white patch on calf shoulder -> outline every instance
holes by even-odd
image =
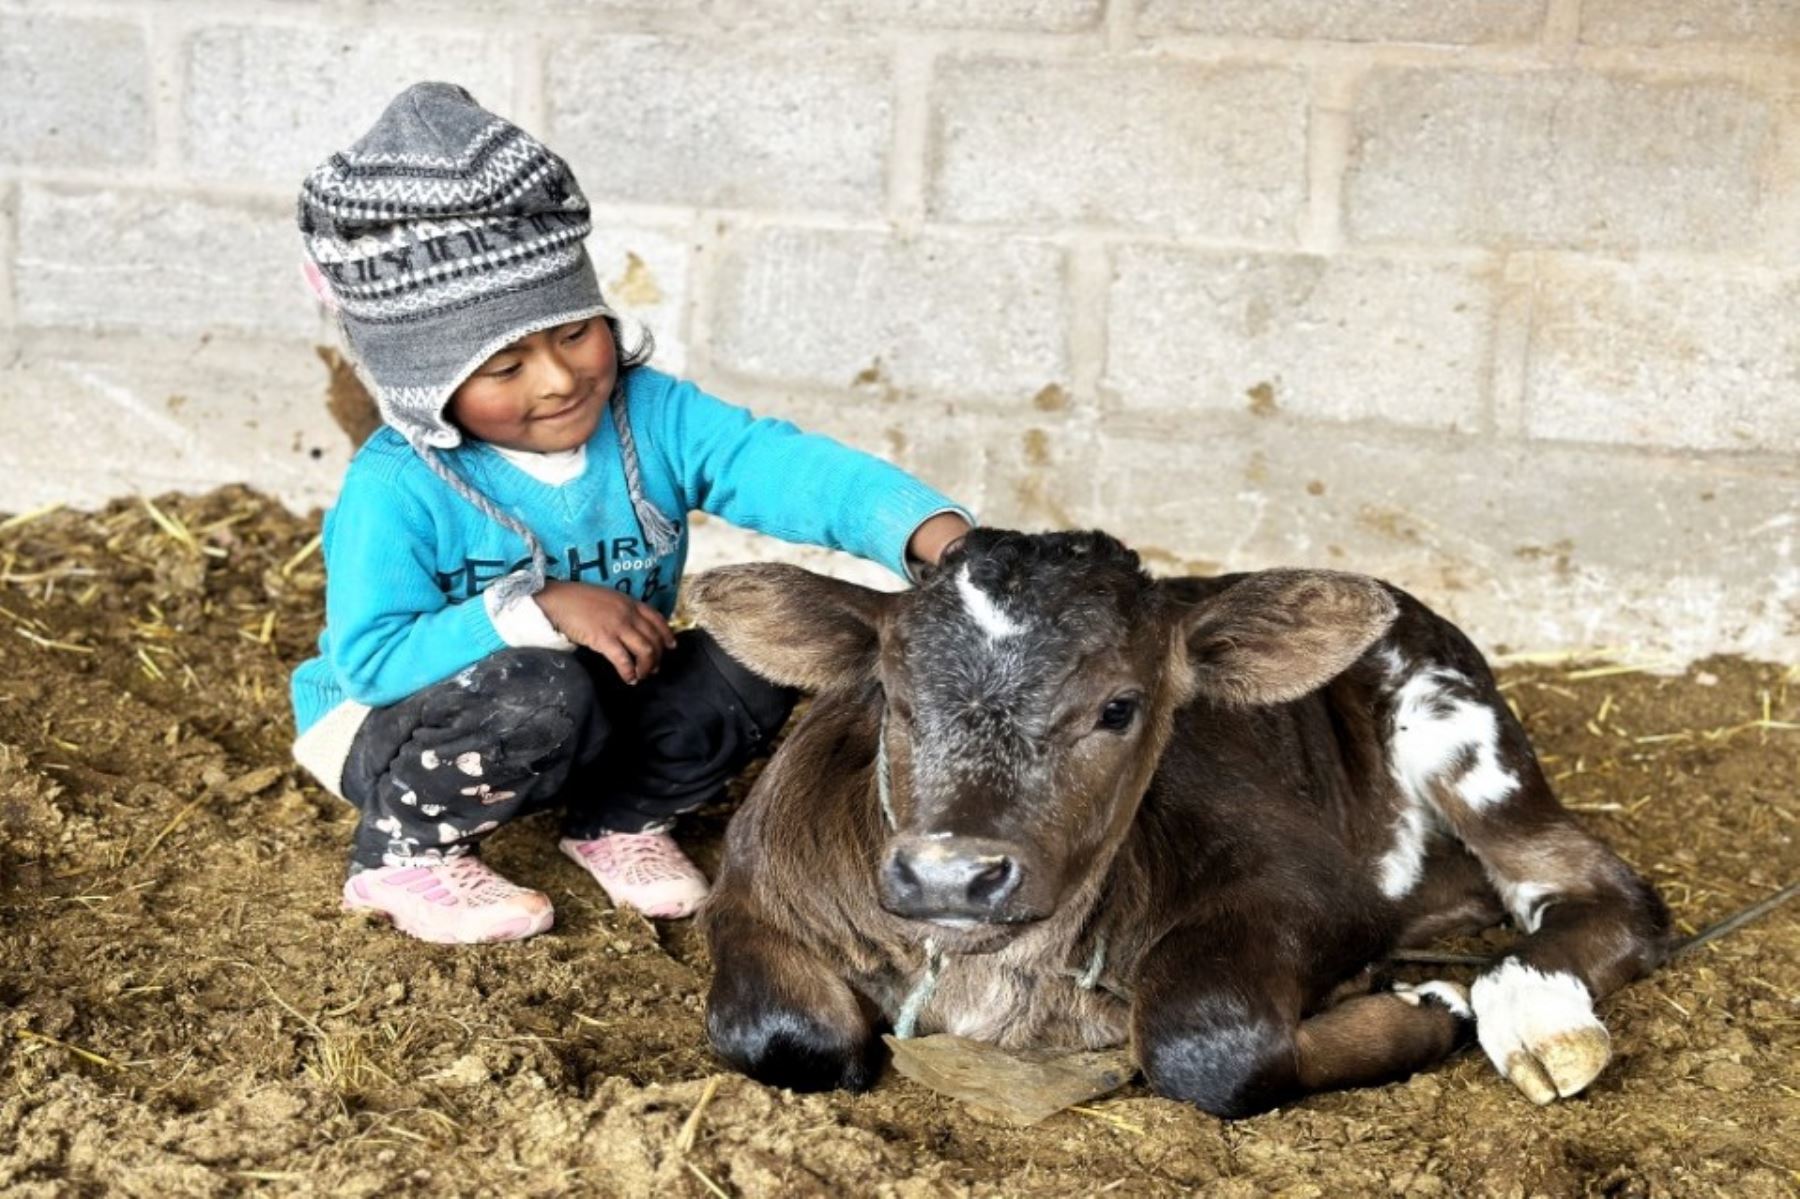
[[[421,765],[427,769],[437,769],[441,764],[441,760],[435,750],[427,749],[421,753],[420,758]]]
[[[473,777],[480,777],[483,773],[483,766],[481,756],[478,752],[470,751],[458,755],[455,761],[455,765],[458,770],[466,775]]]
[[[1409,796],[1422,802],[1428,798],[1430,782],[1446,773],[1465,753],[1473,753],[1473,763],[1451,789],[1471,808],[1479,812],[1511,796],[1518,788],[1518,778],[1499,762],[1499,725],[1492,707],[1451,693],[1446,684],[1468,684],[1468,679],[1450,670],[1427,670],[1409,677],[1398,691],[1391,745],[1393,775]]]
[[[1024,626],[1006,615],[991,598],[972,582],[966,564],[956,575],[956,586],[966,608],[977,625],[990,641],[1007,638],[1024,631]]]
[[[1573,975],[1559,971],[1544,973],[1511,957],[1477,979],[1470,991],[1480,1045],[1498,1069],[1539,1105],[1579,1092],[1597,1075],[1610,1056],[1609,1037],[1595,1014],[1588,988]]]
[[[1391,899],[1398,899],[1411,892],[1422,876],[1426,854],[1426,844],[1434,824],[1430,810],[1408,797],[1407,805],[1402,811],[1394,827],[1394,844],[1377,862],[1378,884],[1383,894]]]
[[[1499,722],[1491,706],[1454,694],[1452,687],[1470,685],[1465,677],[1451,670],[1425,669],[1408,676],[1396,689],[1388,768],[1400,792],[1402,808],[1394,824],[1392,847],[1376,862],[1377,882],[1384,896],[1396,900],[1411,892],[1422,876],[1427,844],[1438,820],[1429,787],[1444,777],[1468,754],[1474,760],[1450,787],[1472,810],[1481,811],[1509,797],[1518,787],[1518,778],[1499,763]],[[1406,664],[1398,650],[1386,646],[1380,656],[1390,683],[1401,678]]]

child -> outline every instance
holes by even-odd
[[[895,467],[777,420],[759,420],[647,366],[648,345],[624,352],[582,243],[590,228],[588,206],[563,160],[451,84],[423,83],[398,96],[364,139],[310,173],[298,212],[315,286],[334,309],[386,423],[355,456],[323,531],[328,595],[319,655],[295,670],[296,760],[362,811],[343,897],[348,908],[386,914],[400,930],[430,942],[467,943],[523,939],[551,926],[549,898],[499,877],[475,852],[483,836],[519,815],[558,803],[564,811],[561,847],[619,903],[665,919],[692,913],[708,884],[668,835],[675,816],[704,804],[781,728],[795,698],[732,661],[704,632],[671,633],[668,623],[688,545],[682,515],[696,508],[783,538],[849,550],[905,573],[911,561],[931,562],[970,525],[965,512]]]

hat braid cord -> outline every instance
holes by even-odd
[[[431,471],[459,495],[485,515],[521,537],[527,545],[532,560],[525,571],[515,571],[495,581],[489,590],[497,593],[497,601],[503,608],[522,596],[534,595],[542,590],[546,582],[547,559],[542,545],[527,525],[511,514],[503,510],[463,479],[444,462],[434,448],[415,439],[412,444],[415,451]]]
[[[660,557],[672,553],[678,544],[679,528],[648,499],[643,490],[640,467],[634,436],[627,418],[623,386],[615,388],[610,400],[610,408],[619,441],[629,497],[639,524],[653,551]]]

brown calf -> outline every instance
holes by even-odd
[[[1152,1087],[1226,1117],[1252,1114],[1311,1091],[1395,1080],[1441,1059],[1473,1031],[1498,1068],[1539,1104],[1582,1090],[1607,1061],[1610,1043],[1592,1002],[1652,968],[1665,952],[1667,915],[1652,889],[1561,809],[1479,653],[1457,629],[1402,592],[1362,576],[1303,570],[1155,582],[1121,544],[1100,533],[1030,535],[978,529],[915,591],[888,595],[774,564],[728,568],[697,577],[688,598],[726,649],[770,678],[819,693],[731,823],[723,867],[703,918],[716,968],[707,1019],[716,1050],[755,1078],[801,1089],[869,1086],[877,1073],[878,1030],[892,1022],[1013,1046],[1103,1047],[1129,1041]],[[1510,917],[1527,934],[1466,993],[1450,982],[1369,994],[1369,968],[1394,950]]]

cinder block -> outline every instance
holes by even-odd
[[[869,214],[881,209],[893,106],[891,66],[886,56],[838,40],[716,41],[648,36],[619,36],[562,42],[550,52],[546,82],[552,143],[574,164],[588,194],[598,201],[688,205],[826,209]]]
[[[1699,251],[1755,248],[1764,219],[1758,171],[1774,139],[1778,121],[1768,98],[1733,82],[1714,79],[1659,79],[1553,71],[1507,74],[1406,69],[1377,71],[1364,86],[1353,113],[1353,140],[1344,188],[1347,230],[1355,240],[1619,249],[1661,247]]]
[[[1581,11],[1581,41],[1591,44],[1656,45],[1683,42],[1791,43],[1800,40],[1800,7],[1791,0],[1584,0]]]
[[[1052,246],[1031,240],[980,240],[944,237],[903,241],[874,233],[775,229],[734,233],[725,244],[711,307],[711,350],[716,367],[756,380],[847,390],[854,385],[872,394],[918,391],[962,401],[1025,401],[1049,382],[1067,383],[1069,369],[1065,333],[1064,253]]]
[[[925,28],[1024,30],[1034,32],[1071,32],[1096,28],[1103,14],[1105,0],[730,0],[714,8],[715,16],[727,21],[797,23],[805,21],[856,26],[891,25]]]
[[[1530,40],[1536,36],[1544,20],[1546,0],[1329,0],[1205,0],[1143,0],[1137,27],[1143,34],[1188,34],[1352,41],[1402,41],[1461,44]]]
[[[958,221],[1121,226],[1177,233],[1238,237],[1283,244],[1293,242],[1305,197],[1307,77],[1288,68],[1130,59],[1044,62],[977,57],[944,63],[935,89],[929,203],[933,216]]]
[[[766,415],[788,419],[809,432],[822,434],[898,465],[967,505],[979,505],[987,459],[987,427],[976,414],[954,411],[948,404],[857,390],[834,395],[795,395],[769,385],[721,379],[714,393]]]
[[[16,317],[14,276],[16,189],[11,182],[0,182],[0,338],[12,333]]]
[[[0,510],[19,511],[52,501],[94,505],[121,494],[204,489],[235,482],[249,483],[299,510],[330,502],[352,450],[348,439],[328,416],[324,401],[327,374],[307,341],[184,336],[34,333],[27,336],[21,355],[0,367],[0,410],[32,413],[32,419],[14,423],[0,452]]]
[[[1789,661],[1800,648],[1800,568],[1790,536],[1792,514],[1800,509],[1800,481],[1789,472],[1754,473],[1719,463],[1624,455],[1613,450],[1519,442],[1483,443],[1428,435],[1277,425],[1242,415],[1125,432],[1104,428],[1093,467],[1101,483],[1101,520],[1153,559],[1204,571],[1303,565],[1367,572],[1389,578],[1459,622],[1484,649],[1540,650],[1627,645],[1639,654],[1666,653],[1676,663],[1723,651]]]
[[[923,416],[921,403],[848,394],[837,399],[796,397],[777,388],[702,377],[697,382],[725,400],[753,409],[758,415],[787,419],[809,432],[825,435],[894,463],[980,514],[985,512],[983,497],[987,436],[972,416],[945,416],[940,405],[932,405],[930,418]],[[739,529],[713,518],[695,519],[689,571],[746,560],[768,560],[788,562],[881,589],[894,591],[902,581],[884,568],[846,554],[792,544]]]
[[[1800,362],[1800,329],[1793,316],[1800,308],[1800,277],[1739,279],[1702,271],[1677,273],[1634,264],[1591,262],[1540,262],[1533,297],[1526,394],[1526,432],[1536,437],[1691,449],[1749,451],[1788,455],[1800,454],[1800,401],[1795,364]]]
[[[1099,424],[1064,411],[1046,412],[1034,406],[1030,417],[1001,412],[986,418],[977,438],[982,451],[979,476],[967,501],[985,524],[1036,531],[1088,528],[1099,525],[1096,468]]]
[[[905,586],[903,581],[883,567],[848,554],[810,546],[800,546],[733,526],[698,513],[690,517],[691,537],[686,568],[686,577],[710,568],[747,562],[783,562],[882,591],[899,591]]]
[[[0,140],[0,162],[98,168],[147,164],[152,159],[148,53],[142,29],[134,24],[116,21],[0,15]]]
[[[1090,526],[1093,428],[1089,422],[1068,422],[1052,415],[1029,421],[997,413],[950,413],[934,405],[929,419],[923,418],[919,401],[884,402],[850,397],[837,402],[802,399],[753,388],[733,391],[722,385],[714,391],[763,415],[777,416],[892,461],[970,509],[984,525],[1037,530]],[[891,590],[895,580],[884,572],[858,571],[855,561],[760,539],[755,544],[717,520],[696,526],[694,565],[741,561],[753,555],[798,563]]]
[[[410,17],[422,11],[456,16],[467,19],[473,16],[486,19],[490,23],[529,21],[548,17],[607,18],[622,16],[655,16],[696,13],[706,7],[707,0],[484,0],[477,6],[466,0],[361,0],[372,13]],[[567,35],[567,27],[539,26],[520,31],[542,33],[552,38]]]
[[[217,203],[161,191],[74,190],[27,184],[22,189],[15,261],[18,315],[24,325],[108,329],[132,328],[173,332],[262,333],[308,336],[319,326],[299,276],[300,246],[290,205],[276,202]]]
[[[513,106],[511,58],[502,22],[493,35],[439,33],[421,29],[359,28],[354,31],[250,26],[224,26],[200,30],[188,39],[182,149],[186,171],[198,178],[269,183],[297,189],[305,174],[332,153],[348,147],[372,125],[389,101],[408,85],[428,78],[464,85],[485,106],[505,116]]]
[[[1291,255],[1230,255],[1144,247],[1118,250],[1109,301],[1107,383],[1125,409],[1219,410],[1326,420],[1375,418],[1413,426],[1473,431],[1479,423],[1495,303],[1492,269],[1460,263]]]
[[[615,224],[599,213],[588,246],[605,298],[627,323],[626,338],[635,340],[638,326],[647,327],[655,339],[654,364],[678,374],[688,361],[686,318],[693,243],[678,230]]]

